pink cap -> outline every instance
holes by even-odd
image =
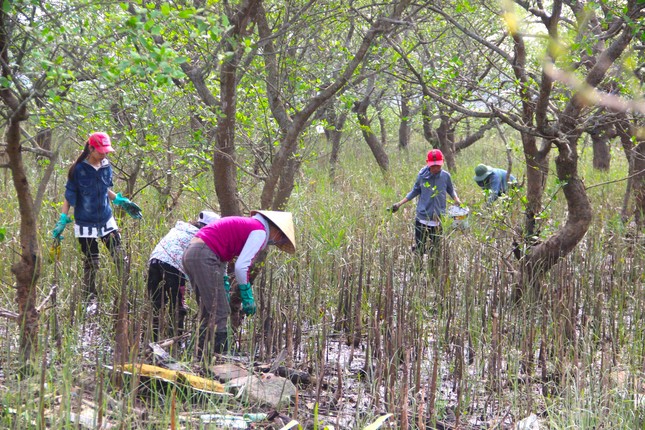
[[[114,151],[111,145],[111,140],[108,134],[101,132],[96,132],[91,134],[88,140],[88,144],[94,148],[100,153],[106,154]]]

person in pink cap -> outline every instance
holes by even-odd
[[[83,284],[85,298],[97,295],[96,276],[99,265],[99,255],[98,240],[102,241],[107,246],[120,274],[125,262],[125,255],[122,249],[120,236],[110,203],[120,206],[133,218],[140,219],[142,215],[139,207],[128,199],[113,191],[113,172],[106,155],[114,151],[109,135],[102,132],[95,132],[89,136],[83,151],[69,169],[62,210],[58,221],[52,232],[54,240],[59,241],[63,239],[63,232],[68,224],[74,222],[74,233],[79,242],[83,256],[84,273]],[[69,215],[70,207],[74,207],[74,219]]]
[[[438,149],[432,149],[427,153],[426,165],[419,172],[412,189],[403,199],[391,206],[390,210],[393,214],[404,204],[419,196],[416,209],[415,226],[415,249],[421,255],[425,254],[427,239],[431,241],[431,250],[438,251],[441,234],[441,217],[446,213],[446,199],[449,195],[458,206],[461,202],[452,183],[451,176],[447,171],[442,170],[444,159],[442,152]]]

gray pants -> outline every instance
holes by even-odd
[[[183,266],[192,286],[196,293],[201,312],[200,329],[200,335],[207,329],[212,337],[213,332],[226,333],[228,317],[230,313],[230,309],[224,288],[223,276],[226,272],[226,262],[221,261],[219,257],[204,243],[191,243],[183,254]]]

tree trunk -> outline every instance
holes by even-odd
[[[42,202],[45,196],[49,182],[56,168],[58,160],[58,150],[51,152],[52,142],[52,132],[49,127],[38,132],[36,136],[36,141],[39,146],[49,152],[48,160],[49,160],[44,170],[41,178],[39,182],[34,203],[35,216],[37,219],[42,206]]]
[[[548,145],[543,145],[544,150],[538,150],[536,137],[528,134],[522,133],[522,140],[524,149],[526,166],[527,190],[526,192],[527,202],[525,214],[525,223],[524,232],[527,239],[532,243],[534,237],[539,234],[536,222],[536,217],[542,212],[542,200],[548,174],[549,167],[548,152]]]
[[[432,126],[432,115],[430,103],[428,98],[424,97],[422,104],[422,110],[421,108],[422,116],[423,132],[424,138],[433,148],[439,145],[438,138],[435,131]]]
[[[18,98],[11,88],[0,88],[0,96],[6,108],[5,114],[6,122],[4,136],[7,147],[6,152],[9,159],[9,165],[16,194],[20,216],[20,253],[18,261],[12,265],[11,270],[16,278],[16,300],[19,310],[20,334],[20,358],[26,369],[30,369],[32,356],[38,345],[37,341],[39,317],[36,307],[37,285],[40,275],[40,254],[37,231],[36,213],[28,179],[22,157],[21,130],[20,123],[28,118],[27,102]],[[8,16],[3,10],[0,14],[0,58],[2,65],[2,76],[9,81],[15,79],[12,73],[10,54],[11,37],[9,20]]]
[[[636,146],[632,152],[634,155],[633,160],[635,175],[633,178],[633,187],[634,205],[635,221],[638,226],[642,226],[645,225],[645,143],[641,143]]]
[[[438,147],[442,152],[444,156],[444,161],[447,169],[451,172],[456,171],[456,166],[454,142],[454,125],[449,115],[441,112],[440,119],[440,125],[436,130],[436,134],[438,138]]]
[[[551,145],[557,147],[558,155],[555,160],[557,175],[567,202],[567,220],[564,226],[545,241],[533,246],[525,262],[525,285],[536,286],[538,281],[544,273],[548,272],[559,259],[569,254],[585,235],[591,222],[592,216],[591,206],[583,183],[578,174],[578,140],[582,132],[581,127],[582,122],[581,113],[587,107],[584,89],[576,92],[569,100],[564,110],[559,114],[556,127],[551,130],[552,136],[541,151],[537,151],[529,139],[535,139],[528,133],[522,133],[527,161],[527,176],[534,168],[529,162],[535,163],[534,155],[545,154]],[[607,71],[625,49],[634,34],[626,27],[609,48],[602,52],[586,77],[585,84],[596,89],[606,76]],[[550,78],[543,81],[535,113],[538,130],[550,130],[546,121],[546,112],[551,86]],[[524,82],[527,78],[524,73],[525,53],[523,42],[520,35],[513,35],[516,42],[517,62],[515,66],[518,79]],[[533,104],[525,86],[520,90],[524,107],[524,125],[531,124]],[[551,25],[557,25],[556,20],[552,17]]]
[[[295,175],[299,171],[303,158],[294,156],[288,160],[284,173],[281,177],[275,195],[273,208],[276,210],[285,210],[288,200],[295,185]]]
[[[627,116],[625,113],[618,113],[615,129],[620,141],[628,163],[628,178],[627,182],[621,210],[621,220],[626,223],[629,218],[629,202],[631,194],[643,194],[645,190],[636,190],[635,180],[634,175],[636,171],[636,159],[635,145],[631,138],[636,134],[633,129]],[[642,226],[642,211],[638,211],[636,221],[638,226]],[[641,186],[644,184],[640,183],[637,185]]]
[[[21,251],[19,260],[11,267],[12,272],[16,278],[16,301],[19,309],[20,335],[20,353],[22,364],[28,365],[38,345],[37,338],[38,333],[39,317],[36,307],[37,291],[37,285],[40,275],[40,252],[38,242],[34,205],[22,157],[20,138],[20,121],[27,119],[25,107],[21,106],[10,118],[5,130],[5,138],[11,173],[18,200],[21,221],[20,226],[20,239]]]
[[[597,129],[589,134],[592,140],[593,150],[593,165],[594,169],[602,171],[609,171],[611,158],[608,134],[606,130],[599,130]]]
[[[645,223],[645,139],[638,138],[637,127],[632,124],[626,113],[622,112],[617,114],[616,131],[629,164],[628,179],[621,212],[621,216],[624,222],[629,218],[629,199],[630,195],[634,197],[634,216],[637,226],[642,227]],[[632,140],[636,136],[636,143]]]
[[[52,132],[51,128],[45,128],[38,131],[35,137],[36,144],[41,148],[47,151],[51,151],[51,144]]]
[[[580,134],[573,133],[566,144],[553,142],[560,149],[555,161],[558,178],[562,184],[562,189],[567,202],[568,216],[565,225],[545,241],[532,248],[527,260],[529,280],[533,283],[543,274],[547,272],[563,257],[570,253],[585,235],[588,229],[592,219],[591,205],[585,190],[584,184],[578,175],[577,169],[578,159],[576,142]]]
[[[410,118],[411,112],[410,105],[411,101],[409,95],[405,89],[400,93],[401,103],[401,113],[398,134],[399,139],[398,144],[399,149],[407,149],[409,144],[410,132]]]
[[[332,106],[328,117],[328,121],[333,127],[325,132],[327,139],[331,144],[330,163],[330,175],[333,179],[335,175],[336,167],[339,159],[341,144],[342,131],[348,115],[348,110],[343,110],[340,115],[336,115],[335,111]]]
[[[377,115],[379,123],[381,140],[381,145],[383,146],[387,146],[387,128],[385,119],[380,108],[377,108]]]
[[[370,103],[369,88],[368,89],[368,93],[362,101],[354,103],[354,111],[357,115],[357,119],[360,125],[362,134],[374,157],[383,174],[388,171],[389,163],[389,159],[384,149],[382,144],[377,138],[371,128],[371,123],[367,114],[367,109]]]
[[[215,149],[213,155],[213,170],[216,192],[220,206],[220,212],[222,216],[237,215],[241,213],[237,196],[237,189],[235,157],[235,133],[237,102],[237,75],[238,63],[244,51],[245,45],[237,42],[246,34],[259,5],[260,0],[246,0],[229,18],[232,28],[226,39],[224,46],[224,52],[232,52],[234,55],[226,56],[220,67],[220,86],[219,105],[220,115],[214,135],[215,139]]]

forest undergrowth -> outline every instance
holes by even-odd
[[[505,153],[483,148],[460,155],[460,170],[452,175],[461,198],[472,209],[465,225],[446,220],[442,252],[436,261],[411,252],[414,203],[393,215],[384,209],[407,193],[421,164],[423,147],[392,155],[392,174],[385,179],[363,154],[348,154],[341,171],[332,182],[316,160],[308,164],[288,206],[296,222],[298,249],[293,257],[272,253],[256,283],[258,315],[243,322],[237,340],[240,356],[225,360],[259,373],[263,364],[280,364],[311,376],[307,383],[299,383],[297,398],[277,409],[280,416],[297,420],[303,428],[363,428],[384,414],[393,414],[384,424],[390,428],[511,428],[532,416],[546,428],[642,428],[645,416],[643,373],[645,366],[645,344],[641,322],[645,299],[643,236],[618,218],[624,186],[613,184],[589,190],[598,212],[583,242],[547,274],[536,291],[520,291],[519,266],[514,247],[523,218],[521,188],[488,208],[470,173],[483,154],[504,164]],[[201,414],[239,415],[274,411],[235,397],[181,392],[134,377],[115,378],[113,358],[115,300],[118,290],[108,256],[102,254],[99,301],[85,304],[79,294],[82,267],[72,237],[67,237],[59,262],[44,265],[39,287],[42,299],[57,285],[56,302],[48,302],[42,310],[40,343],[33,374],[21,374],[17,343],[18,325],[10,318],[1,319],[0,363],[1,425],[7,428],[75,428],[85,410],[93,411],[90,428],[222,428],[202,421]],[[178,219],[192,219],[202,208],[198,200],[186,202],[177,213],[155,216],[155,195],[143,193],[144,220],[139,223],[122,217],[119,221],[130,259],[129,328],[131,362],[154,362],[150,348],[150,308],[145,292],[146,261],[154,245]],[[10,265],[17,255],[17,210],[9,205],[2,212],[9,234],[2,247],[0,309],[15,309]],[[544,238],[566,220],[557,184],[550,184],[540,230]],[[190,360],[190,337],[166,349],[190,370],[203,371]],[[43,247],[49,246],[47,227],[53,223],[57,196],[51,195],[51,205],[41,212]],[[625,170],[618,160],[611,173],[588,172],[589,185],[622,177]],[[194,330],[197,305],[190,295],[188,332]],[[278,422],[259,421],[252,428],[283,428]],[[9,194],[11,184],[3,181],[2,194]]]

